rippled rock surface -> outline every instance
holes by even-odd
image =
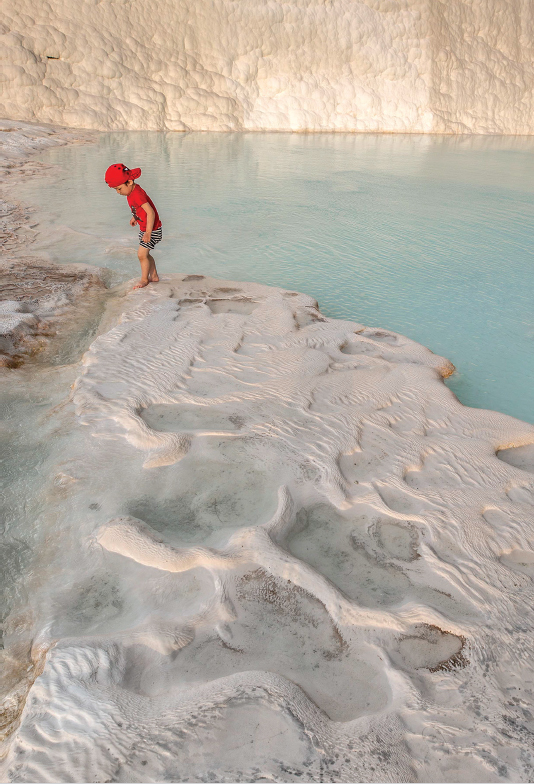
[[[505,415],[463,407],[442,381],[453,369],[449,362],[399,334],[323,317],[310,297],[290,291],[192,276],[165,276],[162,282],[110,302],[103,331],[85,355],[72,395],[76,413],[66,429],[61,454],[51,461],[47,516],[54,524],[43,552],[50,568],[32,599],[38,619],[32,654],[42,673],[32,685],[5,763],[5,776],[16,781],[529,781],[532,776],[532,713],[533,665],[528,654],[533,627],[534,499],[533,427]]]

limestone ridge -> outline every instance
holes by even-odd
[[[77,420],[61,454],[61,493],[48,499],[50,515],[77,543],[75,568],[65,545],[54,557],[52,613],[35,638],[36,651],[48,651],[43,671],[32,687],[6,762],[6,777],[22,782],[67,780],[224,781],[331,781],[532,780],[533,761],[530,723],[534,669],[528,653],[533,626],[534,500],[534,427],[505,415],[463,407],[442,380],[454,370],[449,362],[399,334],[324,317],[308,295],[252,284],[173,274],[159,284],[111,301],[106,327],[84,356],[72,394]]]
[[[4,0],[2,21],[3,95],[0,114],[14,119],[45,122],[92,129],[202,130],[357,131],[529,134],[534,133],[534,10],[529,0],[488,0],[433,2],[426,0],[332,0],[328,2],[263,2],[154,0],[149,15],[142,3],[120,0],[51,0],[45,4],[24,0]]]

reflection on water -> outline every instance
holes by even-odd
[[[222,278],[258,281],[304,291],[315,296],[326,314],[402,332],[452,360],[460,372],[448,382],[466,404],[500,410],[533,422],[531,391],[534,380],[534,280],[531,251],[534,232],[532,226],[534,139],[527,137],[452,137],[405,135],[283,134],[164,134],[140,132],[104,134],[96,145],[58,148],[43,154],[41,159],[58,165],[57,178],[32,182],[18,193],[22,200],[39,203],[43,248],[56,262],[81,261],[111,267],[123,279],[137,275],[136,229],[130,229],[127,202],[104,186],[103,175],[108,164],[119,161],[144,168],[141,183],[156,202],[164,224],[164,240],[156,255],[160,271],[210,274]]]

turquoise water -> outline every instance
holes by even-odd
[[[205,274],[227,279],[252,280],[303,291],[316,297],[324,313],[403,333],[450,359],[459,371],[447,382],[465,404],[504,412],[534,423],[534,274],[533,253],[534,137],[449,137],[412,135],[278,134],[168,134],[140,133],[106,133],[95,145],[55,148],[39,158],[58,167],[53,178],[35,180],[19,192],[21,200],[40,204],[35,220],[43,234],[36,246],[58,262],[83,261],[112,268],[121,280],[138,274],[136,229],[130,228],[127,202],[103,183],[104,170],[114,161],[144,168],[140,183],[156,203],[164,225],[164,240],[154,254],[160,271]]]

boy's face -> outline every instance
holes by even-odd
[[[128,180],[128,181],[115,188],[116,192],[121,195],[126,196],[130,194],[133,189],[135,184],[133,180]]]

